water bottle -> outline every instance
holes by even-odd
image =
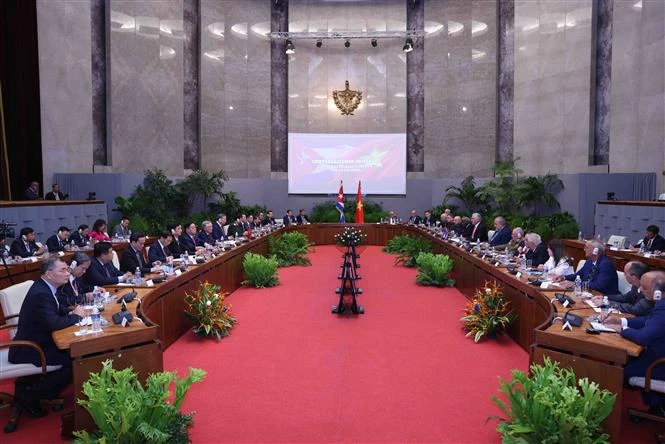
[[[141,283],[142,279],[141,269],[138,265],[135,270],[134,276],[135,278],[135,282],[137,285]]]
[[[582,231],[579,231],[578,234],[578,241],[583,241],[583,236]]]
[[[95,305],[92,310],[91,318],[92,322],[92,331],[95,333],[100,332],[102,331],[101,326],[101,316],[99,310]]]
[[[49,250],[47,245],[45,243],[44,246],[44,251],[43,256],[44,258],[48,258],[49,256]]]
[[[574,283],[574,295],[576,296],[580,296],[582,292],[582,283],[581,279],[579,275],[577,275],[575,280]]]
[[[504,250],[504,255],[507,260],[510,257],[509,248],[506,246]]]

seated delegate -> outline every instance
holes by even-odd
[[[13,241],[10,248],[10,255],[18,257],[25,258],[33,256],[38,256],[44,253],[44,246],[36,241],[36,235],[34,229],[30,227],[25,227],[20,230],[20,236]]]
[[[47,247],[50,252],[55,252],[64,251],[69,244],[70,229],[64,226],[62,226],[58,229],[57,233],[47,239],[46,244]]]
[[[100,242],[94,245],[93,256],[91,260],[91,264],[85,276],[85,281],[88,286],[98,286],[113,285],[124,282],[132,276],[132,273],[124,273],[117,269],[112,263],[113,253],[112,244],[108,242]]]
[[[578,272],[564,276],[557,277],[553,278],[558,281],[569,280],[568,287],[572,287],[573,282],[578,275],[583,282],[588,282],[588,288],[608,295],[619,293],[618,288],[618,277],[612,261],[604,255],[605,247],[603,243],[597,240],[592,240],[585,243],[584,249],[586,257],[586,261],[584,265]]]

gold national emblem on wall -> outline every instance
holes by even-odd
[[[348,79],[345,83],[345,89],[341,91],[333,90],[333,95],[334,103],[341,112],[342,115],[353,115],[353,111],[357,109],[361,102],[362,98],[362,93],[363,92],[349,89],[349,82]]]

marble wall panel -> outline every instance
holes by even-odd
[[[482,177],[489,175],[495,158],[496,142],[496,48],[497,42],[496,1],[466,1],[457,0],[444,2],[425,2],[425,177],[463,177],[470,174]]]
[[[201,167],[211,170],[223,169],[230,176],[239,178],[256,177],[268,177],[270,173],[270,43],[267,35],[270,31],[270,3],[258,0],[249,0],[245,2],[208,0],[201,1]]]
[[[638,2],[614,2],[613,54],[612,75],[610,159],[610,170],[614,172],[628,172],[639,171],[660,173],[664,169],[665,157],[665,6],[662,1],[646,1]],[[665,187],[662,180],[659,186],[661,193]]]
[[[289,132],[340,133],[406,132],[406,60],[401,49],[404,43],[403,39],[379,39],[377,47],[372,47],[369,39],[351,39],[349,48],[344,47],[344,39],[324,39],[320,48],[315,47],[316,39],[295,39],[296,53],[289,56]],[[289,30],[293,32],[362,31],[405,30],[405,3],[400,0],[383,0],[375,2],[334,4],[312,0],[291,0],[289,4]],[[344,90],[347,79],[351,89],[363,91],[363,100],[353,116],[342,116],[335,106],[332,97],[332,90]]]
[[[183,121],[183,0],[149,1],[133,1],[111,0],[110,73],[111,102],[110,107],[110,162],[113,171],[139,173],[148,168],[160,168],[170,175],[183,175],[184,128]]]
[[[44,189],[48,190],[55,173],[91,172],[93,163],[92,122],[91,38],[90,17],[90,5],[89,1],[73,0],[54,1],[38,0],[37,5],[38,46],[39,54],[42,148]]]
[[[589,146],[591,43],[591,0],[553,1],[537,1],[515,0],[515,85],[514,156],[520,158],[518,165],[527,174],[566,173],[587,172],[589,163]]]

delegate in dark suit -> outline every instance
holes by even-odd
[[[470,224],[467,228],[467,233],[466,237],[472,241],[476,241],[477,240],[481,242],[488,242],[488,229],[484,226],[482,222],[480,222],[476,225]]]
[[[298,215],[296,218],[296,223],[299,225],[304,225],[310,223],[311,223],[307,215]]]
[[[119,277],[124,274],[114,266],[112,262],[104,264],[101,263],[98,258],[92,258],[90,267],[88,269],[85,275],[85,283],[90,286],[97,286],[114,285],[120,282]]]
[[[186,247],[182,244],[181,239],[183,238],[179,238],[175,236],[174,236],[172,241],[169,245],[169,250],[174,257],[179,257],[183,254],[187,253],[187,251]]]
[[[611,260],[603,255],[598,257],[595,265],[591,260],[587,259],[583,267],[577,273],[568,275],[564,278],[573,282],[578,274],[582,281],[588,281],[590,289],[595,290],[607,295],[619,293],[618,288],[618,276],[615,268]]]
[[[209,234],[204,231],[202,231],[198,233],[197,238],[198,244],[202,246],[206,243],[213,246],[216,244],[215,239]],[[230,226],[229,229],[230,231]]]
[[[64,241],[59,238],[57,234],[55,234],[48,238],[46,242],[46,247],[47,245],[49,252],[64,251],[65,249],[65,245],[67,245],[67,241]]]
[[[547,246],[543,243],[541,243],[536,246],[535,250],[530,249],[525,255],[526,259],[532,261],[532,266],[536,267],[547,262],[549,258],[549,254],[547,250]]]
[[[649,314],[652,310],[654,306],[654,302],[644,297],[643,294],[638,291],[638,287],[632,286],[630,290],[624,294],[610,295],[608,297],[611,307],[619,310],[623,313],[632,314],[636,316],[644,316]]]
[[[647,251],[651,252],[658,251],[665,251],[665,239],[660,234],[656,234],[652,239],[648,239],[645,237],[642,242],[645,247]]]
[[[34,282],[29,290],[21,307],[17,331],[14,340],[26,340],[36,342],[44,352],[47,365],[63,365],[62,369],[49,373],[47,377],[39,382],[33,392],[34,400],[39,398],[50,399],[57,397],[59,391],[71,381],[72,369],[72,362],[67,352],[57,348],[51,336],[52,332],[66,328],[79,322],[81,318],[75,314],[69,314],[66,306],[59,304],[52,288],[41,278]],[[9,361],[13,363],[30,363],[37,366],[41,366],[41,360],[36,350],[28,347],[10,347],[8,357]]]
[[[508,226],[504,225],[500,230],[496,231],[491,239],[489,240],[490,246],[494,246],[505,245],[509,243],[512,238],[512,230]]]
[[[10,254],[13,256],[19,256],[23,258],[29,257],[34,255],[34,254],[39,248],[34,241],[32,242],[25,242],[19,237],[12,242],[10,249]]]
[[[428,227],[432,227],[436,225],[437,225],[438,221],[436,221],[430,216],[424,216],[421,223]]]
[[[628,363],[624,369],[624,377],[627,382],[633,376],[644,377],[647,369],[650,364],[656,360],[665,357],[665,300],[661,300],[656,303],[652,311],[649,315],[626,319],[628,328],[621,330],[621,336],[646,347],[645,351],[636,359]],[[652,378],[657,379],[665,379],[665,366],[660,365],[655,367],[652,373]]]
[[[187,251],[190,254],[194,254],[197,246],[201,246],[203,245],[198,243],[199,241],[197,237],[193,237],[186,233],[180,239],[180,241],[183,246]]]
[[[408,221],[409,224],[420,225],[422,222],[422,220],[420,216],[416,215],[417,216],[411,216]]]
[[[57,295],[60,305],[66,307],[71,307],[75,305],[85,303],[85,294],[93,291],[94,288],[85,283],[81,278],[74,278],[71,275],[69,282],[61,287]]]
[[[66,199],[66,195],[63,193],[59,191],[57,192],[58,198],[59,199],[56,199],[56,195],[57,194],[52,191],[49,192],[45,194],[45,200],[51,200],[53,201],[58,200],[62,200],[61,201]]]
[[[87,243],[87,240],[82,236],[78,230],[74,232],[73,232],[70,237],[70,241],[74,242],[75,245],[79,247],[85,247]]]
[[[142,253],[137,251],[130,245],[123,251],[120,263],[120,272],[129,272],[134,273],[137,267],[140,267],[140,269],[143,274],[150,273],[151,269],[150,265],[146,262]]]
[[[148,259],[149,263],[153,264],[158,261],[165,263],[167,262],[167,257],[172,255],[172,254],[167,246],[164,246],[158,241],[152,244],[149,249],[148,254]],[[214,246],[214,240],[213,243]]]
[[[296,218],[293,216],[286,215],[283,219],[283,225],[286,226],[294,224],[296,224]]]
[[[216,223],[213,223],[213,228],[212,235],[213,239],[218,240],[225,240],[228,238],[227,237],[224,233],[223,225],[222,227],[218,222],[214,222]]]

